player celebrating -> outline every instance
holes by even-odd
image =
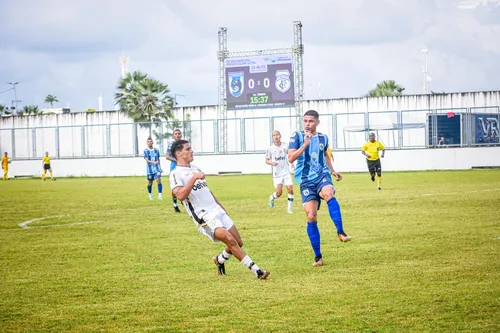
[[[385,152],[385,148],[383,144],[379,141],[375,139],[375,133],[371,132],[369,136],[369,140],[363,145],[362,149],[362,153],[366,158],[368,168],[372,181],[375,181],[375,173],[377,173],[377,184],[378,190],[381,190],[382,174],[381,166],[381,162],[379,156],[379,150],[382,150],[381,158],[384,158]]]
[[[158,149],[153,147],[153,141],[150,137],[147,140],[147,147],[144,151],[143,156],[147,163],[147,175],[148,185],[147,187],[149,195],[149,200],[154,200],[152,193],[152,188],[153,180],[156,179],[158,186],[158,200],[162,200],[162,192],[161,173],[162,173],[160,161],[160,153]]]
[[[311,245],[315,253],[315,260],[312,266],[323,266],[323,261],[320,249],[320,233],[317,224],[317,211],[320,207],[321,199],[325,200],[328,206],[329,214],[337,230],[338,237],[341,242],[347,242],[352,239],[344,233],[342,218],[339,204],[335,196],[335,191],[330,174],[331,173],[339,182],[343,177],[333,169],[332,160],[328,155],[327,151],[328,145],[328,137],[321,133],[315,131],[320,122],[318,112],[314,110],[310,110],[305,113],[303,118],[304,124],[304,131],[297,131],[291,138],[288,153],[289,162],[292,163],[297,159],[297,165],[295,169],[295,180],[300,186],[303,205],[307,218],[307,231]]]
[[[47,169],[50,173],[50,177],[54,182],[55,178],[53,177],[53,173],[51,167],[51,163],[50,165],[51,160],[47,151],[44,156],[42,162],[43,170],[42,177],[41,177],[43,181],[45,181]]]
[[[170,167],[170,175],[175,168],[176,168],[177,162],[175,156],[172,154],[171,149],[172,145],[177,141],[181,140],[182,136],[180,129],[175,129],[172,135],[174,140],[170,142],[167,149],[166,158],[168,160],[171,162]],[[173,204],[175,212],[180,213],[180,210],[178,206],[177,199],[172,193],[172,196]]]
[[[273,183],[276,191],[269,197],[269,205],[272,209],[274,206],[274,200],[278,198],[282,195],[282,190],[284,184],[286,186],[288,193],[288,213],[292,214],[292,207],[294,198],[292,177],[290,171],[290,166],[288,162],[287,153],[288,148],[286,144],[281,142],[281,135],[278,130],[274,130],[272,133],[273,144],[266,150],[266,164],[271,165],[272,167]]]
[[[3,179],[4,180],[8,180],[8,165],[10,162],[8,157],[8,153],[6,152],[5,151],[4,155],[1,160],[2,168],[4,172]]]
[[[215,242],[222,241],[227,245],[220,255],[214,257],[213,260],[217,267],[217,275],[226,275],[225,270],[225,262],[233,255],[255,274],[258,279],[265,280],[269,276],[270,272],[260,269],[252,260],[241,248],[243,244],[239,233],[231,218],[227,214],[227,212],[223,205],[218,201],[208,187],[206,182],[204,173],[198,168],[190,163],[194,160],[192,148],[187,140],[177,140],[171,147],[171,152],[177,161],[177,166],[170,175],[170,186],[175,197],[184,202],[188,215],[192,218],[199,232],[203,234]]]

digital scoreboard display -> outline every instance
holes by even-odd
[[[295,105],[294,94],[293,54],[280,54],[278,55],[273,55],[233,58],[225,59],[226,77],[226,90],[227,110],[289,107]]]

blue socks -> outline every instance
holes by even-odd
[[[158,184],[158,193],[160,193],[161,195],[162,191],[162,184]]]
[[[339,234],[344,233],[342,218],[340,210],[340,206],[336,198],[334,197],[327,201],[328,209],[331,218],[337,230],[338,235]]]
[[[152,193],[152,185],[148,185],[147,187],[149,195],[150,194]]]
[[[322,255],[320,249],[320,235],[318,227],[317,222],[307,222],[307,233],[309,237],[311,245],[314,251],[316,259],[317,260],[322,257]]]

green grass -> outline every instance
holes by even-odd
[[[272,272],[268,281],[258,281],[250,271],[233,258],[226,265],[228,276],[217,277],[211,258],[223,248],[199,234],[185,213],[174,214],[170,200],[148,201],[143,178],[59,179],[55,182],[28,179],[0,182],[0,332],[334,332],[403,332],[496,332],[500,331],[500,170],[481,171],[390,173],[384,174],[383,191],[379,192],[366,174],[345,174],[344,181],[336,183],[346,230],[354,239],[349,243],[340,243],[324,204],[318,215],[325,267],[311,267],[314,257],[305,229],[305,215],[301,209],[299,191],[296,185],[295,215],[286,215],[286,200],[280,197],[273,210],[267,207],[267,198],[272,191],[271,176],[238,176],[208,177],[208,185],[225,205],[242,234],[245,250],[259,266]],[[37,218],[47,218],[29,223],[24,230],[17,224]]]

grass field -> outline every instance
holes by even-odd
[[[211,258],[223,248],[197,232],[182,207],[182,214],[174,214],[168,194],[167,177],[164,181],[167,199],[148,201],[144,178],[59,179],[55,182],[36,180],[13,180],[0,182],[0,332],[355,332],[496,332],[500,331],[500,170],[400,173],[384,174],[383,191],[378,192],[367,174],[346,174],[343,181],[336,183],[346,230],[354,239],[349,243],[340,243],[324,205],[320,211],[319,222],[325,266],[316,268],[311,267],[314,257],[305,229],[305,218],[296,186],[295,215],[286,215],[286,198],[277,200],[275,209],[268,208],[267,199],[272,190],[271,175],[208,177],[208,184],[227,209],[241,232],[247,252],[258,265],[272,272],[268,281],[260,281],[233,257],[226,265],[227,276],[218,278]],[[23,229],[18,224],[28,222]]]

